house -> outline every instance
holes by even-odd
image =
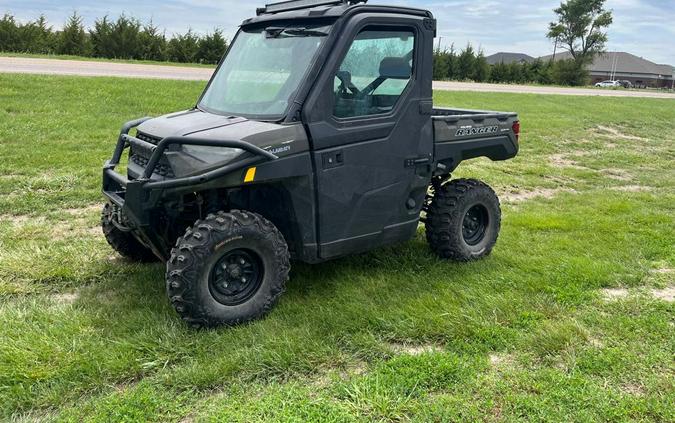
[[[627,80],[637,87],[668,88],[673,88],[675,81],[675,72],[673,67],[669,65],[660,65],[632,54],[624,52],[608,52],[597,56],[592,64],[588,66],[593,84],[606,80]],[[572,57],[569,52],[564,52],[556,55],[556,60],[571,59]],[[552,56],[543,56],[541,60],[551,60]]]
[[[535,61],[535,58],[528,55],[519,53],[500,52],[495,54],[488,56],[486,58],[488,64],[493,65],[501,63],[505,64],[518,63],[520,64],[525,63],[531,63]]]

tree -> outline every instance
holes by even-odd
[[[112,22],[108,21],[108,16],[104,16],[104,17],[95,21],[94,25],[94,29],[90,30],[90,36],[92,48],[92,53],[94,57],[102,57],[106,58],[113,57],[112,54],[113,48],[111,40],[112,26]]]
[[[437,81],[442,80],[448,79],[449,68],[448,57],[448,52],[438,49],[434,52],[433,69],[433,79]]]
[[[503,61],[502,61],[492,66],[490,73],[490,81],[496,83],[502,83],[509,82],[508,80],[509,74],[507,65],[505,65]]]
[[[507,82],[512,83],[519,83],[523,82],[522,67],[519,63],[515,62],[507,64]]]
[[[176,35],[168,42],[168,56],[169,60],[179,62],[187,63],[194,62],[199,48],[199,38],[189,29],[187,33],[182,35]]]
[[[552,71],[553,79],[556,84],[562,85],[579,86],[586,85],[589,81],[589,75],[587,70],[575,60],[560,60],[555,63]]]
[[[19,50],[20,38],[19,29],[13,16],[6,13],[0,20],[0,51],[12,52]]]
[[[88,43],[88,39],[83,26],[83,19],[75,12],[68,18],[68,19],[63,29],[60,33],[58,51],[59,54],[74,55],[82,56],[87,55],[89,49]]]
[[[141,58],[145,60],[149,60],[162,61],[166,60],[167,41],[164,33],[160,33],[159,28],[151,21],[143,27],[143,30],[140,35],[141,49],[142,49]]]
[[[458,75],[458,59],[455,48],[454,43],[451,46],[446,58],[448,66],[447,76],[446,78],[450,80],[457,79]]]
[[[129,18],[122,14],[118,18],[112,26],[112,31],[110,35],[113,49],[112,53],[114,58],[135,59],[140,58],[141,52],[140,36],[141,28],[141,24],[136,18]]]
[[[222,30],[216,29],[212,34],[208,34],[204,37],[200,39],[198,44],[197,60],[202,63],[217,64],[224,55],[227,48],[227,42],[222,35]]]
[[[474,67],[471,79],[477,82],[483,82],[488,80],[490,72],[490,67],[487,61],[483,51],[481,50],[477,56],[474,61]]]
[[[38,19],[23,26],[21,29],[23,36],[26,41],[26,51],[33,53],[47,54],[51,54],[55,52],[57,42],[52,27],[48,25],[45,15],[40,15]]]
[[[457,59],[457,73],[456,78],[460,80],[464,80],[472,78],[474,73],[475,65],[475,55],[474,50],[471,44],[468,44],[466,48],[460,53]]]
[[[558,20],[550,23],[548,37],[554,40],[570,53],[577,64],[582,65],[590,63],[597,54],[603,52],[608,38],[607,33],[603,31],[612,24],[613,20],[612,12],[604,9],[605,0],[567,0],[554,10]]]

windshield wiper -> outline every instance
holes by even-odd
[[[327,36],[328,33],[317,29],[307,28],[289,28],[271,27],[266,29],[266,37],[269,38],[295,37],[306,36]]]

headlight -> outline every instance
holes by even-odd
[[[165,154],[177,178],[203,172],[224,166],[234,161],[242,155],[244,151],[240,149],[221,147],[213,147],[184,145],[180,151],[166,151]]]

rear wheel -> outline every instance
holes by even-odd
[[[240,324],[263,316],[273,307],[284,290],[290,268],[290,257],[286,242],[277,228],[263,217],[253,213],[240,211],[215,213],[195,223],[177,243],[167,264],[167,292],[174,307],[181,317],[193,327],[210,327]]]
[[[101,225],[103,233],[109,245],[116,251],[125,258],[132,261],[143,263],[156,262],[160,260],[152,253],[152,251],[135,238],[131,232],[122,230],[114,224],[114,215],[119,213],[112,204],[106,203],[102,210],[101,217]]]
[[[488,185],[476,180],[460,179],[448,183],[439,187],[435,192],[427,213],[426,227],[427,241],[434,252],[443,258],[461,261],[470,261],[480,259],[490,254],[496,243],[500,231],[501,221],[501,211],[498,197]]]

